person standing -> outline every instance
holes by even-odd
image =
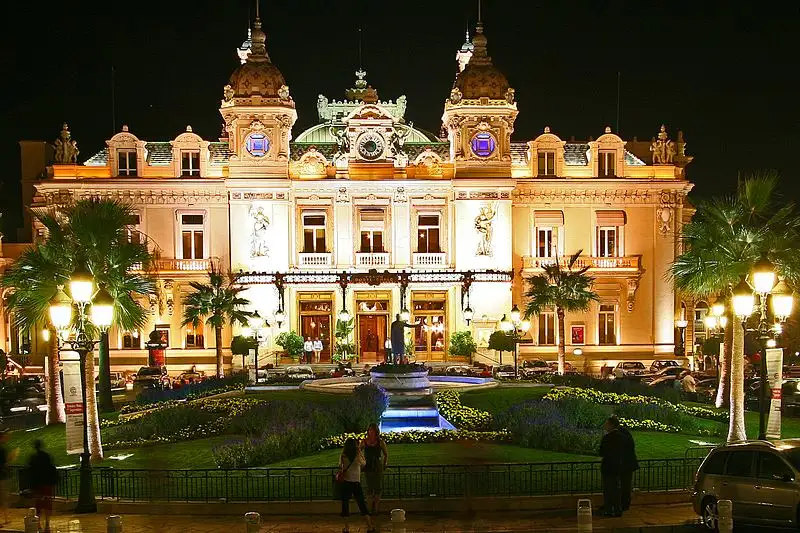
[[[313,343],[310,336],[306,338],[303,347],[304,353],[305,363],[310,364],[312,361],[313,347]]]
[[[318,336],[313,342],[313,348],[315,359],[316,364],[320,364],[321,353],[323,350],[323,344],[320,338]]]
[[[624,447],[624,437],[620,431],[620,422],[616,416],[611,416],[604,423],[605,434],[602,438],[600,444],[601,466],[601,472],[603,491],[603,505],[600,510],[601,516],[613,516],[617,517],[622,515],[621,478],[623,469]]]
[[[33,442],[34,453],[29,459],[27,467],[30,478],[30,483],[35,499],[35,507],[37,515],[44,520],[44,527],[42,531],[46,533],[50,532],[49,524],[52,511],[52,500],[54,493],[54,488],[58,481],[58,472],[51,457],[43,448],[43,442],[38,439]]]
[[[388,458],[388,452],[386,444],[380,435],[380,430],[377,424],[372,423],[368,426],[366,438],[361,442],[360,447],[363,452],[366,461],[364,470],[365,474],[366,488],[366,496],[369,506],[370,512],[374,517],[379,511],[379,506],[382,493],[383,479],[384,472],[387,466]]]
[[[686,371],[682,374],[681,381],[681,385],[682,391],[687,400],[696,401],[697,397],[696,385],[696,381],[690,371]]]
[[[365,518],[369,532],[374,532],[372,520],[366,504],[361,483],[361,469],[366,463],[364,456],[359,448],[358,442],[353,438],[348,438],[345,442],[339,463],[339,469],[336,480],[339,484],[341,499],[341,511],[340,515],[344,520],[343,533],[349,533],[349,503],[351,496],[355,499],[361,514]]]
[[[390,337],[386,337],[384,345],[385,351],[385,361],[387,364],[391,362],[392,346],[392,342]]]
[[[621,512],[627,511],[630,507],[633,485],[633,476],[635,471],[639,469],[638,461],[635,450],[635,443],[632,435],[626,427],[620,426],[618,431],[623,438],[621,439],[624,445],[623,450],[622,466],[620,478],[620,496]]]

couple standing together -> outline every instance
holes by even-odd
[[[368,533],[376,531],[372,521],[372,516],[378,514],[383,482],[383,473],[387,466],[388,454],[385,442],[381,437],[377,424],[373,423],[368,426],[366,438],[359,442],[353,438],[347,438],[340,459],[336,481],[341,501],[341,515],[344,519],[343,533],[349,533],[349,504],[351,496],[356,502],[361,514],[366,520]],[[366,497],[369,501],[369,508],[365,497],[365,492],[361,485],[362,470],[366,484]]]

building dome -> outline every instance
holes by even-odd
[[[265,98],[280,98],[280,89],[286,85],[285,80],[281,72],[271,61],[266,50],[266,35],[261,29],[261,22],[257,17],[251,34],[252,46],[245,62],[232,73],[229,83],[234,98],[244,98],[258,96]]]
[[[508,81],[504,74],[493,65],[487,51],[487,40],[483,32],[482,24],[478,23],[475,35],[472,40],[473,49],[472,56],[464,69],[458,75],[455,82],[455,86],[461,93],[461,97],[467,99],[477,99],[483,97],[487,97],[491,99],[505,99],[510,86]]]

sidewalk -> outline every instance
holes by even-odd
[[[460,515],[408,515],[406,523],[406,533],[541,532],[550,531],[567,532],[576,530],[576,509],[569,510],[503,513],[480,513],[474,516]],[[661,533],[700,530],[690,525],[698,522],[689,504],[671,505],[635,506],[622,518],[607,518],[595,517],[593,523],[594,531],[628,533],[652,530]],[[244,533],[244,517],[123,515],[123,533]],[[342,531],[342,520],[337,516],[267,516],[262,518],[261,533],[336,533]],[[61,514],[51,520],[52,533],[106,533],[105,515],[80,515],[68,516]],[[11,529],[0,529],[0,531],[22,531],[24,510],[12,509]],[[378,518],[379,531],[386,533],[393,531],[388,512]],[[366,529],[358,515],[351,517],[350,532],[363,533]]]

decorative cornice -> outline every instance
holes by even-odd
[[[676,206],[682,204],[689,189],[687,186],[679,189],[655,189],[634,187],[628,188],[594,188],[544,189],[537,187],[526,188],[514,190],[513,197],[515,205],[538,204],[639,204]]]
[[[113,198],[123,202],[138,205],[173,205],[206,203],[227,204],[228,198],[224,190],[175,190],[171,191],[121,190],[95,189],[62,190],[39,190],[36,196],[35,203],[39,205],[61,205],[75,200],[91,198]]]

